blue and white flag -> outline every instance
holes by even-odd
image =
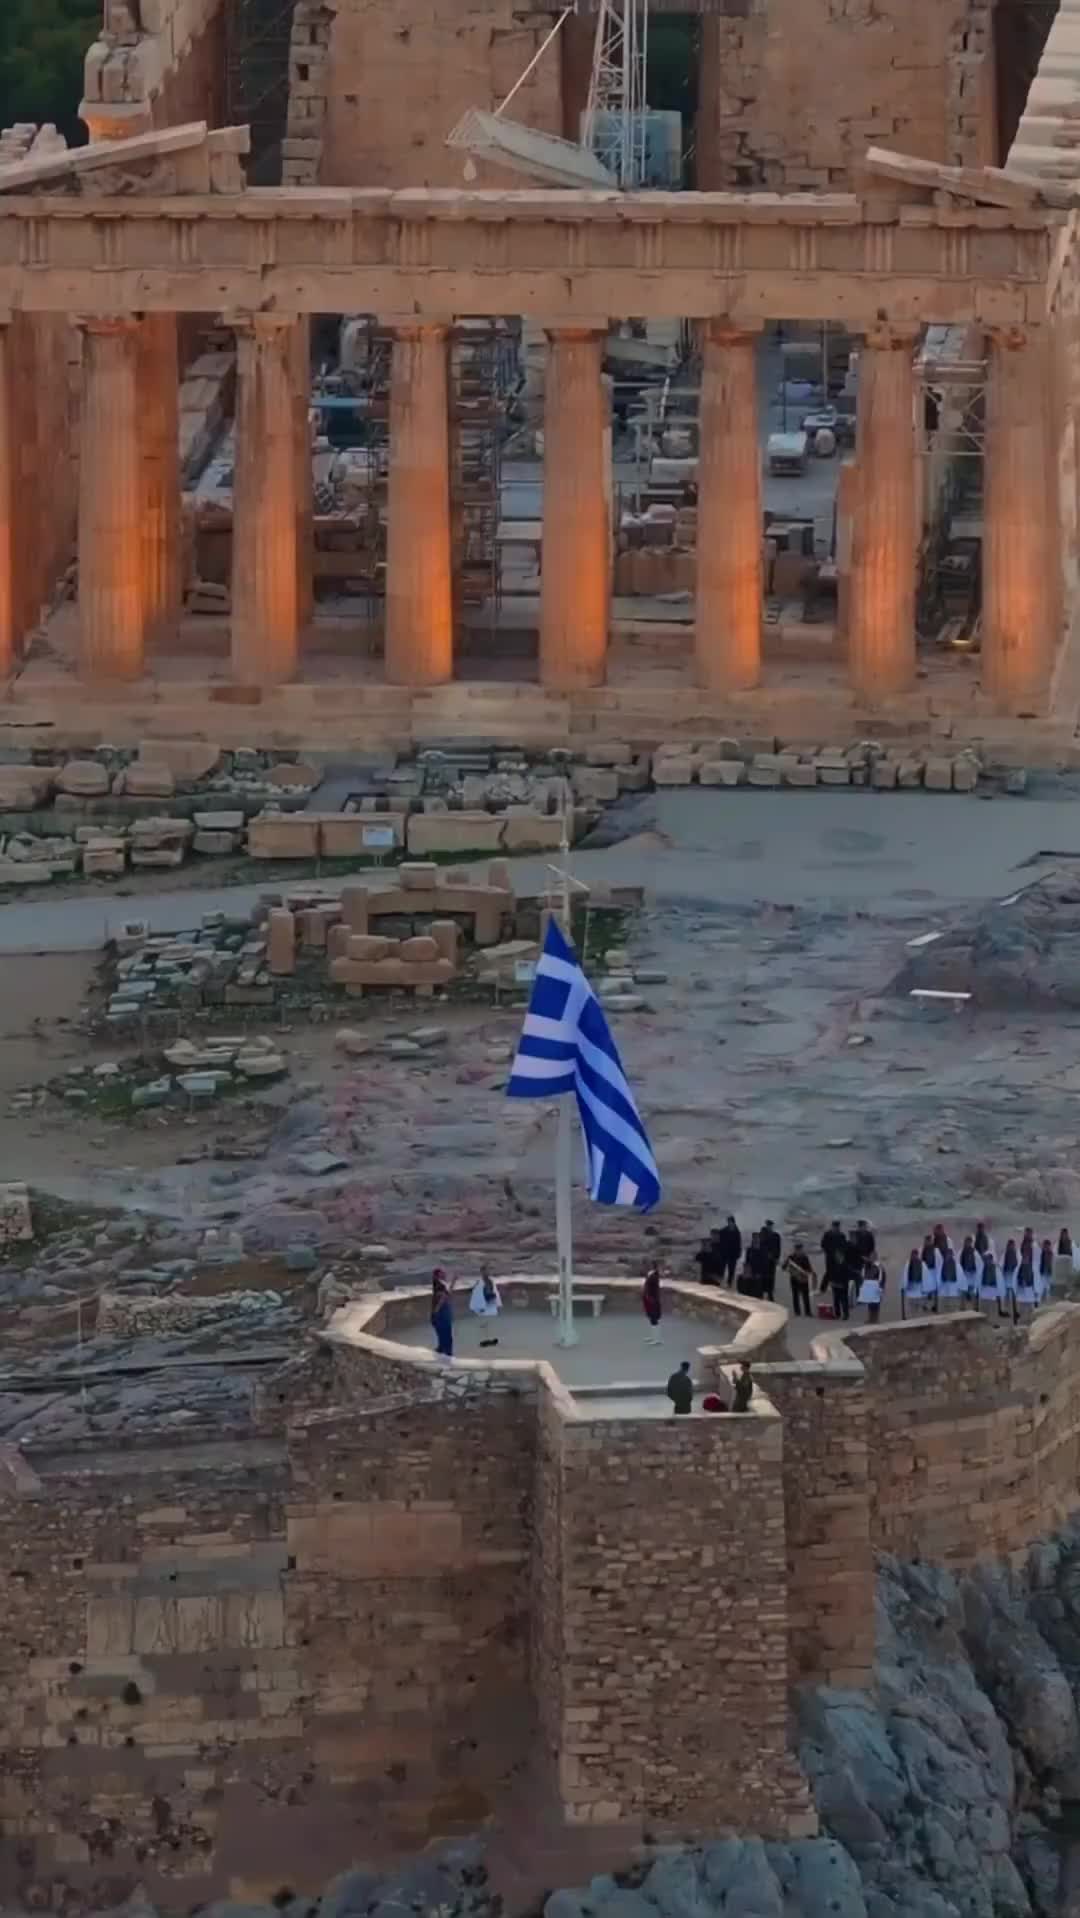
[[[661,1190],[656,1163],[603,1012],[564,933],[551,918],[506,1093],[511,1097],[552,1098],[572,1092],[576,1095],[586,1146],[590,1195],[594,1201],[648,1211],[659,1201]]]

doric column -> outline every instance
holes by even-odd
[[[609,514],[604,468],[606,400],[601,375],[604,332],[597,328],[561,328],[550,331],[545,393],[543,517],[540,608],[540,675],[543,686],[556,690],[572,690],[604,683],[609,619]]]
[[[855,499],[851,541],[848,628],[849,671],[855,692],[868,699],[904,691],[914,683],[916,660],[914,612],[916,549],[916,524],[913,349],[917,331],[883,325],[866,335],[859,362]]]
[[[1057,642],[1058,558],[1053,532],[1058,506],[1051,493],[1048,352],[1043,330],[1002,327],[989,332],[984,461],[984,496],[981,676],[984,689],[1008,712],[1029,706],[1046,692]]]
[[[79,567],[80,671],[90,680],[120,680],[138,677],[143,669],[144,599],[142,538],[142,479],[138,409],[137,357],[140,322],[135,318],[84,319],[83,396],[79,467]]]
[[[137,341],[137,387],[138,425],[141,443],[142,545],[145,632],[147,640],[163,637],[176,628],[181,606],[181,494],[179,468],[179,380],[176,315],[172,313],[154,313],[144,316]]]
[[[310,318],[303,314],[294,323],[290,331],[290,347],[293,358],[292,376],[295,417],[297,480],[297,605],[298,627],[302,632],[314,615],[314,512],[311,419],[311,369]]]
[[[237,387],[234,470],[231,671],[238,684],[271,685],[288,681],[295,672],[298,657],[296,412],[293,389],[294,350],[290,338],[292,323],[288,316],[257,314],[237,321]]]
[[[761,467],[756,388],[756,329],[711,319],[705,323],[699,422],[697,561],[695,644],[697,676],[703,687],[734,690],[753,687],[760,677],[763,610]]]
[[[448,327],[437,324],[410,324],[395,328],[392,352],[389,424],[389,461],[385,638],[385,673],[389,683],[418,687],[446,682],[453,674],[453,620],[450,509]]]
[[[10,336],[10,314],[0,311],[0,681],[10,672],[15,656],[16,628],[14,566],[14,510],[15,454]]]

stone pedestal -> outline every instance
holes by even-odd
[[[1004,712],[1035,711],[1045,699],[1058,639],[1058,601],[1057,504],[1052,494],[1049,428],[1049,354],[1042,329],[1002,328],[988,334],[988,372],[984,458],[984,502],[981,684]]]
[[[13,409],[11,388],[12,366],[9,323],[6,315],[0,315],[0,680],[6,677],[14,661],[16,641],[16,621],[14,567],[14,513],[15,453]]]
[[[753,687],[760,677],[763,610],[761,455],[757,423],[756,332],[710,320],[704,327],[699,446],[695,647],[697,679],[703,687],[735,690]]]
[[[139,323],[136,319],[93,319],[83,321],[83,400],[80,448],[78,548],[79,566],[80,668],[85,678],[103,681],[133,679],[142,673],[145,600],[142,539],[143,483],[139,427],[137,366]]]
[[[546,688],[567,691],[604,683],[608,635],[610,573],[608,485],[605,476],[606,401],[601,375],[604,334],[599,329],[558,329],[549,334],[544,420],[544,477],[539,659],[541,681]]]
[[[305,315],[298,318],[290,331],[290,343],[295,420],[297,481],[297,624],[302,632],[314,616],[314,520],[311,409],[311,366],[310,317]]]
[[[916,524],[913,354],[916,334],[912,329],[882,327],[865,337],[859,368],[856,481],[852,527],[847,624],[849,669],[854,691],[869,700],[907,690],[914,683],[916,662],[914,613],[917,528]]]
[[[291,340],[292,324],[287,318],[260,314],[237,323],[237,383],[233,537],[232,623],[232,674],[237,683],[251,686],[280,684],[294,677],[298,659],[296,409],[293,390],[295,350]]]
[[[450,516],[449,419],[447,328],[427,324],[399,328],[394,335],[391,377],[385,647],[385,673],[390,684],[419,687],[446,682],[453,675],[453,618]]]
[[[178,446],[179,380],[176,315],[170,313],[146,314],[139,329],[137,348],[137,398],[141,456],[142,513],[141,528],[145,636],[149,642],[176,632],[181,606],[181,495]]]

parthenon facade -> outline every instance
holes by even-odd
[[[782,326],[839,327],[858,343],[858,404],[854,465],[834,538],[842,614],[831,649],[823,653],[837,697],[870,716],[909,698],[928,671],[917,645],[916,574],[923,537],[922,412],[925,402],[916,361],[927,327],[950,328],[982,342],[979,661],[965,663],[978,712],[1047,717],[1064,645],[1072,633],[1077,566],[1076,418],[1080,375],[1073,361],[1075,214],[1060,186],[1066,169],[1030,144],[1042,138],[1037,89],[1071,88],[1071,47],[1059,24],[1047,45],[1059,78],[1037,79],[1017,148],[1034,170],[1003,173],[962,163],[994,156],[994,142],[974,135],[911,146],[938,148],[926,178],[856,168],[846,191],[832,186],[853,162],[820,168],[795,189],[604,193],[494,187],[244,184],[239,133],[168,123],[192,92],[176,79],[204,44],[218,13],[206,4],[185,51],[179,30],[164,53],[159,14],[108,1],[82,107],[95,144],[76,155],[33,150],[19,168],[0,165],[0,675],[8,682],[7,703],[115,695],[150,683],[164,661],[199,659],[185,612],[185,517],[178,428],[186,330],[201,322],[225,327],[236,359],[226,683],[260,698],[305,679],[316,631],[310,325],[317,316],[369,313],[391,339],[385,496],[385,581],[373,674],[370,647],[356,651],[364,684],[424,691],[473,675],[463,667],[455,592],[449,354],[459,326],[479,319],[529,315],[546,344],[534,684],[570,700],[625,677],[614,619],[610,385],[604,359],[612,325],[682,322],[697,363],[696,576],[686,629],[670,649],[671,677],[713,711],[727,700],[775,694],[784,673],[769,665],[763,542],[761,346]],[[60,328],[78,343],[77,621],[65,628],[64,674],[35,666],[27,648],[42,592],[41,499],[22,482],[29,332],[32,374],[40,382]],[[336,86],[329,28],[310,0],[297,0],[285,173],[305,159],[297,120],[308,98],[321,132]],[[349,171],[341,141],[326,150],[324,176]],[[986,44],[975,35],[970,68],[985,89]],[[339,9],[333,44],[353,30],[349,8]]]

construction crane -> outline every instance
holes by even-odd
[[[599,0],[590,82],[580,144],[547,134],[506,117],[506,108],[539,63],[573,9],[565,8],[505,99],[494,113],[470,108],[448,135],[447,145],[559,186],[634,190],[644,185],[646,166],[646,89],[648,0]]]

